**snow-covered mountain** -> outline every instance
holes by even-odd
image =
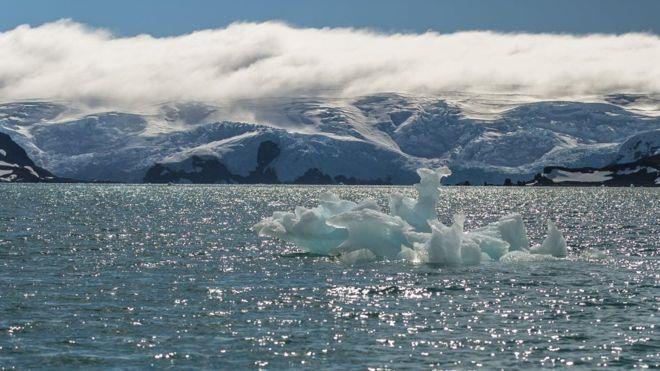
[[[18,145],[6,134],[0,133],[0,183],[5,182],[47,182],[66,181],[68,180],[58,178],[49,172],[39,167],[29,158],[24,150]]]
[[[629,162],[658,153],[660,146],[660,97],[644,95],[621,95],[566,101],[540,101],[527,97],[498,95],[482,96],[460,94],[432,97],[409,96],[400,94],[380,94],[354,98],[278,98],[236,102],[229,105],[212,105],[197,103],[172,103],[146,108],[140,112],[88,111],[71,104],[47,102],[17,102],[0,105],[0,129],[25,149],[36,164],[66,178],[131,182],[223,182],[376,183],[409,184],[418,181],[415,168],[449,166],[453,172],[446,183],[501,184],[508,178],[514,182],[528,180],[547,166],[600,168],[614,163]]]

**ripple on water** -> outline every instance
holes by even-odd
[[[333,258],[300,253],[293,246],[258,238],[249,227],[274,211],[291,209],[296,205],[313,206],[328,187],[273,186],[0,185],[0,365],[7,367],[139,367],[172,365],[196,368],[300,367],[351,368],[361,365],[373,367],[508,368],[572,365],[592,368],[605,365],[620,367],[660,366],[660,345],[657,338],[659,273],[658,250],[660,192],[650,189],[550,189],[458,187],[443,188],[439,209],[441,221],[448,224],[456,211],[465,212],[468,230],[491,222],[511,212],[522,214],[533,242],[541,241],[545,233],[544,221],[553,216],[563,230],[572,253],[567,261],[496,264],[451,269],[398,262],[378,262],[350,267]],[[341,197],[355,200],[370,197],[386,208],[391,187],[332,187]],[[396,190],[412,195],[411,187]]]

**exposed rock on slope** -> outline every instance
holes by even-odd
[[[653,156],[642,158],[634,162],[621,164],[614,164],[599,168],[570,168],[553,166],[544,168],[543,172],[537,175],[534,182],[535,185],[556,186],[554,185],[571,186],[597,186],[601,185],[610,186],[660,186],[660,155],[653,155]]]
[[[65,180],[55,177],[54,175],[38,166],[29,158],[25,151],[6,134],[0,133],[0,182],[56,182]]]
[[[439,97],[420,97],[397,94],[382,94],[352,98],[272,98],[216,106],[199,103],[170,103],[155,107],[147,107],[141,112],[91,112],[72,105],[43,102],[20,102],[0,105],[0,132],[9,133],[37,164],[63,176],[89,181],[100,180],[123,182],[169,182],[362,183],[412,184],[418,180],[415,168],[448,166],[453,170],[446,183],[503,184],[507,178],[513,183],[530,180],[546,166],[562,166],[568,168],[599,168],[615,163],[632,162],[655,153],[660,145],[660,109],[652,110],[647,107],[660,107],[658,97],[644,97],[642,105],[635,105],[641,98],[627,99],[625,95],[592,99],[588,102],[540,102],[520,97],[462,95],[457,93]],[[260,145],[273,142],[272,153]],[[265,164],[259,157],[260,153],[272,160]]]
[[[281,151],[278,145],[272,141],[268,140],[260,143],[257,152],[257,167],[246,176],[232,173],[217,157],[211,156],[200,157],[195,155],[183,161],[174,163],[157,164],[151,167],[145,175],[144,182],[151,183],[229,183],[252,184],[274,184],[283,183],[278,177],[276,170],[270,166],[278,157]],[[323,173],[316,168],[311,168],[302,175],[289,183],[298,184],[391,184],[380,179],[362,179],[350,178],[340,175],[333,177]]]

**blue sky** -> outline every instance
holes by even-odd
[[[388,32],[408,31],[421,32],[431,29],[442,33],[463,30],[484,30],[571,33],[622,33],[631,31],[660,33],[660,0],[398,0],[287,0],[117,0],[107,1],[83,0],[0,0],[0,30],[5,31],[25,23],[36,25],[62,18],[68,18],[97,27],[107,28],[116,34],[126,36],[144,33],[160,36],[178,35],[200,29],[219,28],[236,21],[283,20],[295,26],[310,27],[365,27]]]

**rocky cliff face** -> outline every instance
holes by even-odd
[[[35,164],[28,156],[24,149],[14,142],[9,135],[0,133],[0,182],[56,182],[64,180],[56,177],[51,173]]]
[[[279,155],[280,151],[279,147],[273,141],[264,141],[259,145],[257,153],[257,167],[246,176],[234,174],[215,156],[198,156],[194,155],[186,160],[179,162],[162,164],[158,163],[148,169],[144,178],[144,182],[149,183],[238,183],[253,184],[257,183],[268,184],[275,184],[280,183],[274,170],[268,167],[274,159]]]
[[[275,142],[268,140],[260,143],[257,152],[257,166],[246,176],[232,173],[216,156],[194,156],[181,162],[161,164],[157,164],[148,169],[143,181],[147,183],[221,183],[254,184],[278,184],[282,183],[297,184],[391,184],[380,179],[358,179],[341,175],[333,177],[320,171],[316,168],[311,168],[294,180],[286,182],[279,179],[276,171],[271,165],[279,157],[281,150]]]

